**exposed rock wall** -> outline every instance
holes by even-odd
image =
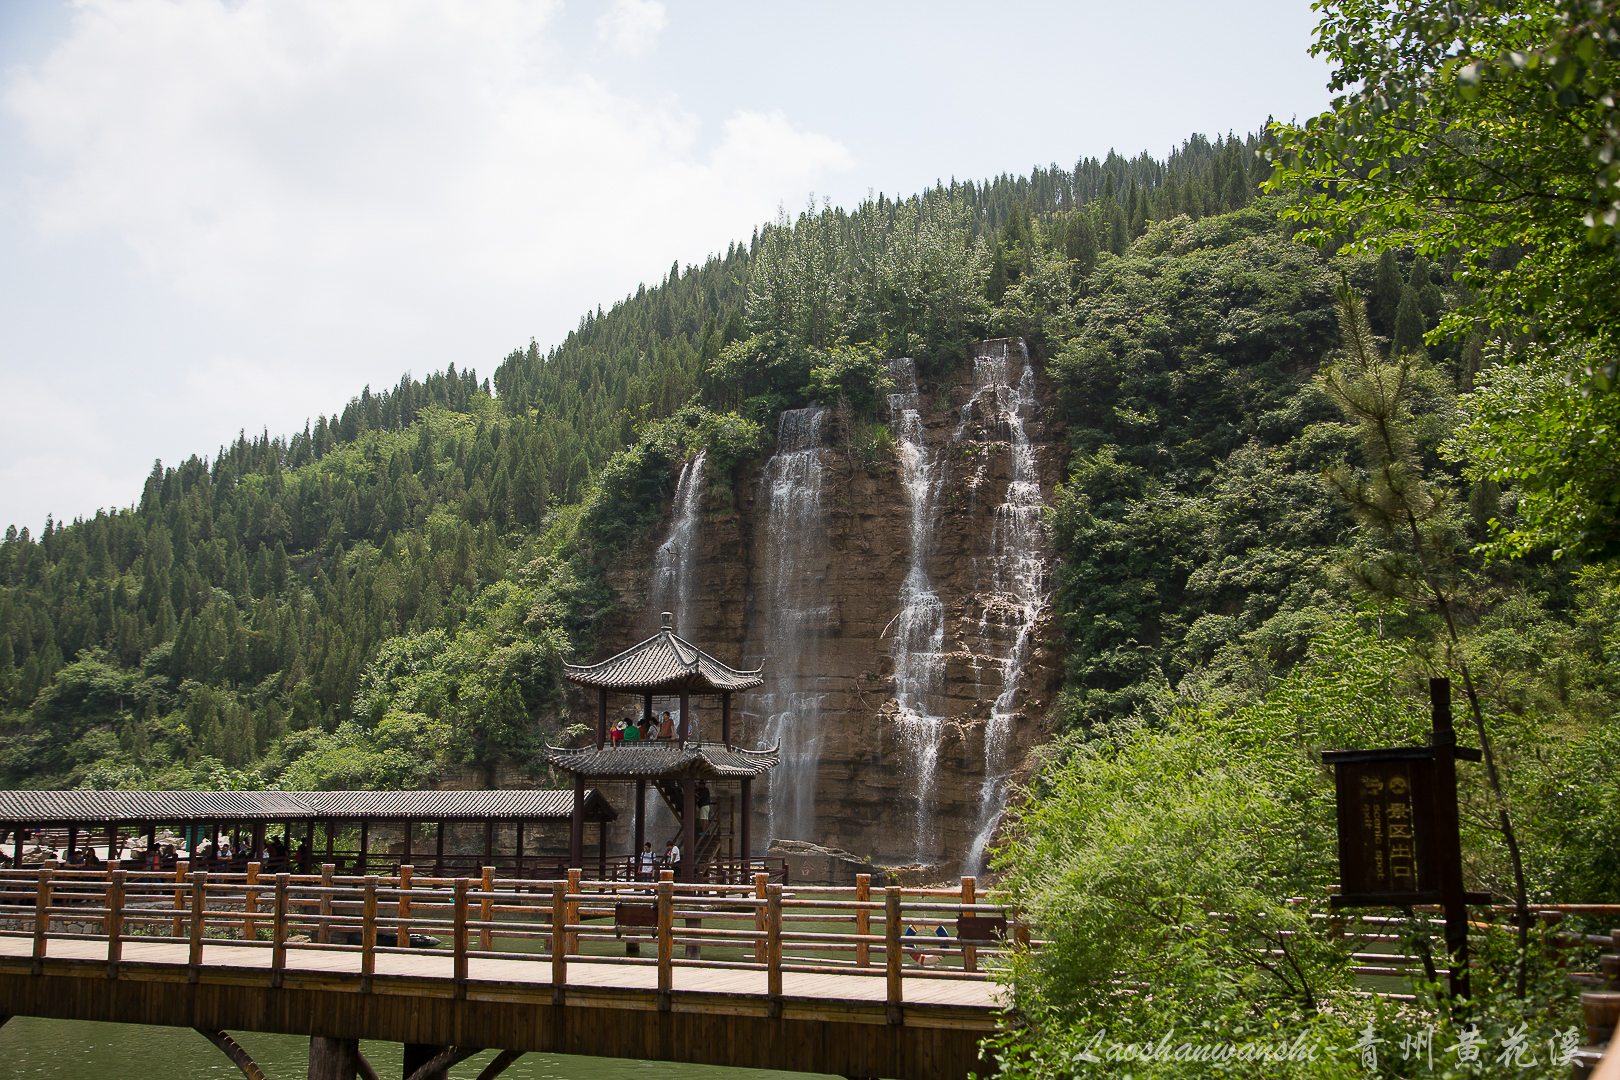
[[[935,863],[943,873],[970,869],[987,807],[1005,804],[996,761],[1012,776],[1043,735],[1043,718],[1061,680],[1049,599],[1051,555],[1039,528],[1027,528],[1061,476],[1066,450],[1053,396],[1037,364],[1026,375],[1021,343],[986,342],[979,355],[942,376],[918,378],[912,436],[927,448],[937,472],[928,510],[935,517],[925,557],[927,585],[943,609],[939,682],[922,726],[905,727],[897,698],[894,659],[896,624],[917,581],[913,511],[918,485],[908,487],[899,448],[863,458],[835,409],[820,426],[819,516],[798,511],[797,522],[819,521],[825,535],[805,535],[784,580],[768,517],[783,503],[768,461],[736,477],[707,477],[702,523],[688,542],[694,585],[685,595],[686,619],[677,631],[728,663],[749,667],[763,662],[769,686],[734,706],[734,736],[748,746],[771,742],[786,698],[815,701],[795,746],[815,745],[813,768],[781,771],[775,781],[794,776],[811,790],[756,794],[757,852],[764,853],[773,806],[779,824],[798,823],[781,837],[844,849],[886,864]],[[619,562],[611,575],[623,614],[600,648],[603,657],[656,631],[659,554],[673,528],[669,519]],[[809,642],[793,657],[763,655],[779,645],[788,605]],[[717,703],[697,700],[705,738],[718,736]],[[929,777],[918,766],[919,742],[931,736],[936,749]],[[1020,674],[1013,687],[1004,685],[1009,664]]]

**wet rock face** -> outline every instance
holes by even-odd
[[[690,581],[677,631],[729,664],[764,667],[768,686],[733,705],[733,737],[746,745],[783,745],[785,764],[756,789],[755,833],[761,854],[767,836],[842,848],[881,863],[937,864],[942,871],[973,872],[1029,749],[1042,738],[1044,717],[1062,677],[1050,604],[1052,558],[1040,520],[1067,457],[1054,395],[1017,342],[985,342],[979,354],[939,377],[918,376],[915,397],[891,405],[896,447],[864,454],[835,408],[819,418],[813,465],[797,460],[793,475],[816,492],[783,489],[784,462],[767,460],[735,478],[707,476],[700,522],[684,543]],[[659,566],[668,566],[668,541],[678,525],[672,505],[670,519],[620,561],[612,576],[623,613],[602,657],[653,633],[658,625]],[[718,737],[718,702],[694,701],[707,737]],[[797,417],[792,432],[802,450],[807,417]],[[785,542],[782,514],[793,515]]]

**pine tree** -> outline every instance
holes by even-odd
[[[1098,252],[1098,245],[1089,213],[1082,211],[1068,215],[1065,227],[1065,256],[1074,262],[1074,278],[1076,284],[1090,275],[1095,266]]]
[[[1393,250],[1386,249],[1380,257],[1375,271],[1370,314],[1379,331],[1387,336],[1393,335],[1397,311],[1405,285]]]
[[[1423,351],[1425,328],[1418,290],[1409,283],[1403,290],[1397,310],[1391,352]]]

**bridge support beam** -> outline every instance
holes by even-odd
[[[432,1044],[404,1043],[403,1050],[402,1078],[410,1080],[420,1069],[446,1050],[445,1046]],[[443,1080],[446,1074],[442,1069],[430,1080]]]
[[[355,1080],[359,1071],[358,1039],[311,1036],[308,1080]]]

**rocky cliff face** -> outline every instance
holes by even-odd
[[[739,479],[709,476],[699,485],[687,467],[668,520],[618,564],[612,576],[623,614],[600,653],[605,656],[657,630],[659,609],[677,611],[677,631],[729,664],[764,667],[768,686],[734,705],[734,737],[746,745],[782,745],[784,764],[756,796],[758,850],[773,836],[842,848],[884,864],[935,864],[941,873],[973,872],[1028,751],[1042,736],[1042,719],[1061,678],[1049,603],[1051,558],[1039,518],[1067,457],[1048,386],[1017,340],[983,343],[976,356],[939,379],[917,379],[909,361],[895,361],[896,393],[889,403],[895,445],[874,444],[833,408],[785,414],[773,457]],[[718,704],[699,701],[703,737],[718,737]]]

